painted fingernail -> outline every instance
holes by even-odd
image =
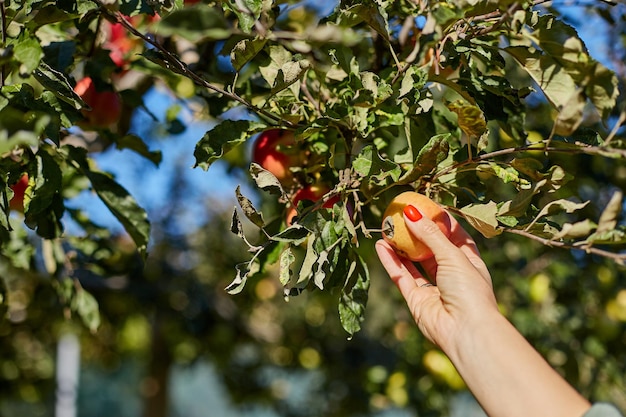
[[[412,205],[407,205],[404,209],[403,211],[407,218],[412,221],[415,222],[419,220],[423,217],[422,215],[417,208]]]

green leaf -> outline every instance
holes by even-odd
[[[623,198],[623,193],[619,190],[615,190],[611,198],[606,206],[602,212],[599,219],[597,228],[596,233],[602,233],[610,231],[616,228],[618,219],[623,211],[623,206],[622,202]]]
[[[219,159],[235,147],[245,142],[250,136],[267,128],[266,124],[245,120],[224,120],[206,133],[201,140],[197,143],[194,151],[194,155],[196,159],[195,167],[200,167],[205,170],[209,170],[210,164]]]
[[[366,305],[367,305],[370,282],[369,270],[362,258],[359,257],[351,262],[347,276],[346,283],[341,292],[338,308],[341,323],[344,329],[349,335],[350,338],[361,329],[361,323],[363,322]]]
[[[574,29],[563,22],[548,14],[540,16],[537,20],[533,15],[529,14],[534,20],[532,24],[533,30],[518,40],[518,44],[505,48],[523,67],[538,84],[550,102],[561,112],[556,124],[557,134],[569,135],[577,128],[582,120],[582,108],[588,97],[603,116],[607,117],[615,105],[618,93],[616,76],[590,56],[583,42]]]
[[[255,23],[259,18],[262,12],[263,0],[229,0],[222,3],[222,7],[226,10],[232,11],[237,17],[239,21],[239,26],[243,32],[250,33],[254,27]]]
[[[250,166],[250,173],[257,186],[263,190],[268,192],[271,194],[277,194],[286,199],[286,195],[280,182],[271,172],[265,169],[258,164],[253,161]]]
[[[584,109],[587,101],[582,91],[578,90],[573,92],[561,109],[555,121],[554,134],[562,136],[568,136],[578,129],[583,120]]]
[[[242,224],[239,218],[237,209],[235,208],[232,215],[230,228],[231,232],[241,238],[245,238],[245,237]]]
[[[259,71],[271,87],[271,94],[273,95],[287,88],[300,79],[309,68],[311,64],[307,59],[295,59],[287,49],[280,45],[272,45],[269,49],[269,63],[259,66]]]
[[[295,257],[291,249],[291,245],[287,245],[285,249],[281,252],[279,265],[280,264],[279,280],[283,286],[286,286],[292,278],[293,274],[292,266],[295,261]]]
[[[81,287],[76,292],[73,302],[74,308],[76,312],[82,320],[85,325],[91,332],[95,332],[100,325],[101,321],[98,303],[94,296]]]
[[[120,137],[116,136],[115,142],[118,149],[129,149],[133,151],[147,159],[153,163],[158,167],[162,159],[162,152],[159,150],[154,151],[150,151],[146,143],[140,137],[133,134],[127,134]]]
[[[532,51],[524,46],[517,47],[513,46],[504,49],[517,60],[539,86],[546,96],[549,101],[557,108],[563,108],[577,89],[574,79],[551,57],[541,53],[541,51]]]
[[[498,210],[498,216],[507,216],[520,217],[524,215],[534,196],[540,192],[542,187],[543,187],[549,182],[545,179],[544,179],[532,184],[531,188],[520,190],[512,200],[502,203]]]
[[[314,271],[314,265],[318,258],[318,254],[315,248],[315,244],[316,236],[312,234],[307,241],[307,244],[305,256],[301,265],[298,277],[297,284],[301,286],[306,286],[310,280],[313,275]]]
[[[405,73],[402,79],[399,91],[398,92],[398,100],[406,96],[411,92],[421,90],[424,86],[428,79],[427,76],[427,72],[412,65]]]
[[[590,71],[591,77],[590,81],[585,85],[585,93],[598,110],[603,118],[609,117],[611,112],[614,108],[619,94],[618,79],[615,73],[601,64],[596,62]]]
[[[261,38],[257,37],[253,39],[245,39],[238,42],[230,53],[231,62],[236,71],[239,71],[262,50],[267,42],[267,38]]]
[[[478,106],[472,105],[462,100],[457,100],[448,104],[447,105],[448,109],[457,115],[457,122],[460,129],[470,138],[479,137],[486,131],[486,123],[484,115],[482,111]]]
[[[29,186],[31,199],[24,199],[25,211],[25,222],[29,228],[35,229],[38,235],[48,239],[52,239],[60,236],[63,231],[63,225],[61,221],[64,210],[63,200],[61,196],[62,178],[61,170],[56,160],[48,153],[49,149],[46,145],[41,147],[36,156],[36,174],[31,176],[29,180]]]
[[[541,218],[545,216],[551,215],[565,211],[567,213],[572,213],[585,207],[589,202],[578,203],[568,200],[562,199],[552,201],[545,205],[535,217],[531,223],[526,227],[526,230],[530,230],[534,224]]]
[[[387,13],[384,8],[375,1],[371,0],[367,0],[351,5],[346,8],[340,9],[339,14],[337,17],[337,23],[345,27],[350,27],[358,25],[362,22],[366,23],[386,40],[389,40],[389,27],[387,19]]]
[[[407,184],[415,181],[424,175],[431,173],[438,165],[448,157],[450,147],[449,142],[450,134],[446,133],[433,136],[420,150],[413,165],[413,169],[401,177],[399,181],[400,184]]]
[[[497,205],[493,200],[485,204],[470,204],[460,209],[460,212],[470,225],[480,232],[480,233],[487,238],[491,238],[503,232],[499,226],[498,221],[496,216],[498,211]]]
[[[69,163],[75,166],[84,175],[90,180],[93,189],[101,200],[110,211],[119,221],[133,240],[140,254],[145,259],[147,255],[147,249],[150,233],[150,223],[145,211],[128,192],[128,191],[113,179],[110,175],[103,172],[91,170],[91,166],[94,165],[87,156],[87,151],[83,148],[78,148],[71,145],[66,145],[61,148],[60,154],[64,154]]]
[[[239,204],[243,211],[245,216],[254,224],[259,228],[263,228],[265,225],[262,214],[255,208],[250,199],[249,199],[242,194],[240,190],[241,186],[237,186],[236,191],[236,196]]]
[[[252,271],[250,263],[246,262],[247,263],[240,263],[235,266],[237,272],[235,277],[231,283],[225,288],[225,291],[232,295],[239,294],[244,288],[248,278],[248,276]]]
[[[230,28],[228,28],[223,12],[216,7],[212,7],[208,5],[202,5],[202,7],[185,7],[169,14],[163,17],[156,26],[156,34],[164,37],[175,36],[180,36],[192,42],[197,43],[204,40],[219,40],[228,39],[232,33]]]
[[[368,181],[372,185],[383,185],[398,181],[401,173],[401,169],[399,165],[387,159],[382,158],[373,145],[366,145],[361,151],[357,157],[353,162],[353,167],[357,174]]]
[[[567,239],[577,239],[585,237],[588,237],[591,233],[598,226],[594,222],[589,219],[586,219],[581,221],[573,223],[564,223],[561,229],[558,233],[554,235],[553,240]]]
[[[608,244],[622,245],[626,243],[626,232],[623,227],[619,228],[602,232],[595,232],[588,237],[586,241],[587,243],[598,244]]]
[[[55,287],[61,301],[64,304],[68,307],[70,311],[76,313],[90,331],[95,332],[98,328],[101,322],[98,302],[93,296],[81,286],[77,279],[66,278],[59,281],[55,281]]]
[[[94,171],[87,171],[86,174],[90,181],[96,193],[115,217],[120,221],[135,243],[140,254],[145,259],[147,255],[147,248],[150,232],[150,223],[144,209],[138,205],[135,199],[129,194],[127,190],[105,173]]]
[[[51,92],[57,97],[70,105],[77,110],[88,106],[87,105],[78,94],[76,94],[64,73],[56,70],[42,61],[37,69],[34,70],[33,75],[42,86]]]
[[[39,67],[40,62],[44,55],[43,50],[39,41],[37,38],[29,36],[29,35],[25,30],[14,42],[14,51],[13,49],[14,58],[20,63],[19,72],[21,76],[28,76]]]
[[[272,240],[280,242],[288,242],[297,245],[301,244],[309,235],[311,231],[298,222],[287,228],[275,235],[270,237]]]

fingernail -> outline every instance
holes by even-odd
[[[412,221],[415,222],[419,220],[423,217],[422,215],[417,208],[412,205],[406,205],[403,211],[407,218]]]

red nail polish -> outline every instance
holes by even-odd
[[[412,221],[415,222],[419,220],[423,217],[422,215],[417,208],[412,205],[406,205],[403,211],[407,218]]]

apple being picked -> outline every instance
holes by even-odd
[[[315,202],[319,201],[324,195],[330,191],[330,189],[324,185],[307,185],[306,187],[302,188],[296,192],[292,200],[292,204],[287,211],[286,220],[287,225],[290,226],[294,218],[297,214],[297,208],[298,202],[305,200]],[[340,195],[335,195],[326,201],[321,207],[324,208],[332,208],[340,199]]]
[[[261,133],[254,143],[252,159],[265,169],[273,174],[282,184],[287,185],[293,183],[293,175],[289,168],[293,166],[298,166],[302,161],[301,151],[293,148],[295,141],[294,135],[292,131],[281,129],[271,129]]]
[[[104,128],[109,126],[118,122],[121,116],[122,108],[121,97],[114,91],[98,91],[91,77],[85,77],[78,82],[74,88],[75,92],[82,98],[85,103],[91,107],[91,110],[83,109],[82,113],[86,120],[79,125],[84,128]]]
[[[29,178],[27,174],[23,174],[17,182],[10,187],[14,194],[9,203],[10,208],[20,212],[24,212],[24,202],[25,192],[28,186]]]
[[[388,242],[399,255],[414,261],[419,262],[432,257],[433,253],[428,247],[417,238],[412,235],[408,229],[404,220],[403,211],[407,205],[411,205],[418,209],[420,213],[426,216],[436,223],[442,232],[449,238],[451,231],[451,224],[449,216],[445,210],[439,205],[426,196],[412,191],[408,191],[400,194],[393,199],[384,212],[382,225],[383,235],[383,239]]]

